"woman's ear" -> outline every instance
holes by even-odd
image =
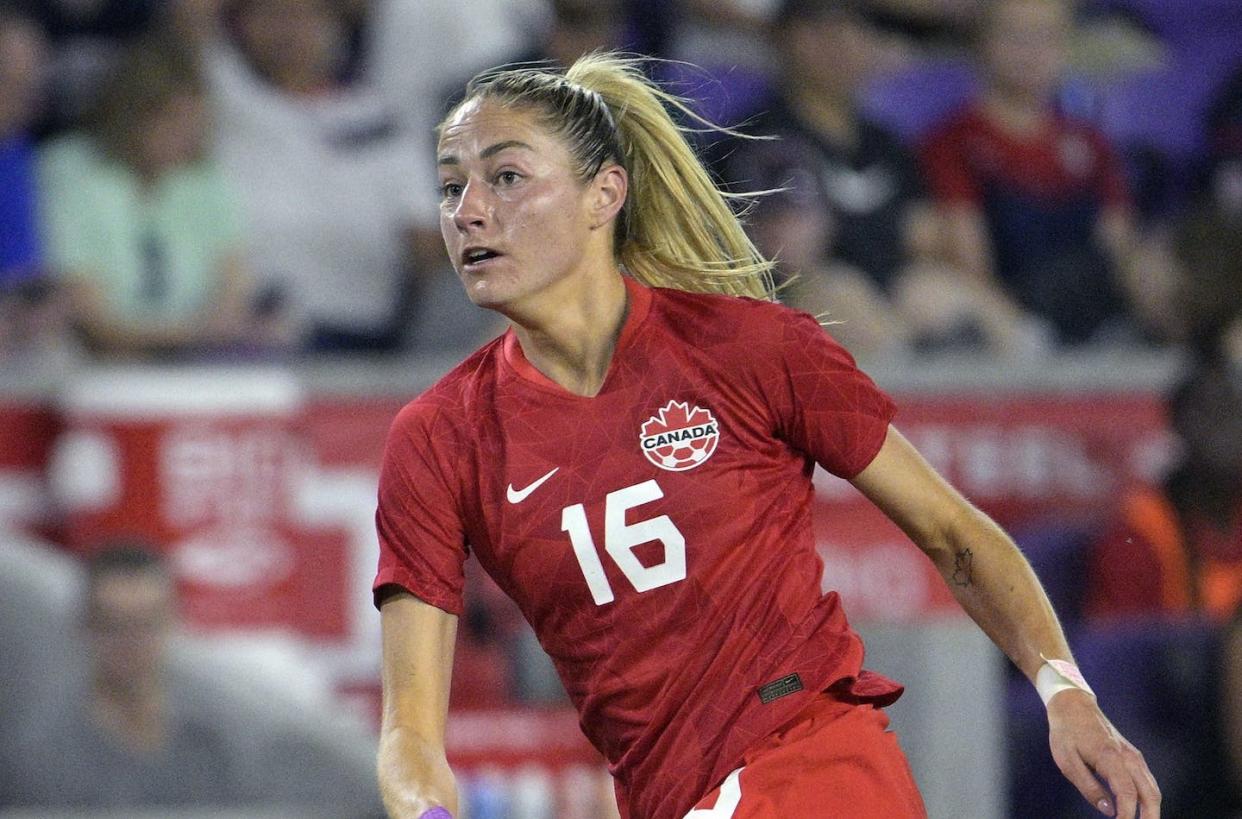
[[[624,206],[628,192],[628,175],[624,168],[616,164],[610,164],[601,168],[591,182],[591,228],[601,227],[612,221]]]

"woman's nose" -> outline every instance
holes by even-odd
[[[486,227],[491,215],[491,204],[486,187],[473,181],[467,183],[461,194],[453,216],[456,227],[463,232],[473,228]]]

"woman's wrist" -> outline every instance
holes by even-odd
[[[1046,708],[1056,694],[1066,690],[1081,690],[1094,697],[1094,693],[1076,665],[1068,661],[1043,657],[1044,663],[1037,672],[1034,683],[1037,691]]]

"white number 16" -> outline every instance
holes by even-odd
[[[643,592],[686,579],[685,538],[666,514],[631,524],[626,524],[626,513],[631,509],[664,496],[655,479],[611,492],[606,496],[604,538],[605,549],[638,593]],[[562,509],[562,530],[568,533],[575,553],[592,596],[598,606],[614,601],[614,593],[607,579],[586,515],[584,505],[580,503]],[[648,567],[644,566],[634,554],[634,547],[657,540],[664,544],[664,558],[661,563]]]

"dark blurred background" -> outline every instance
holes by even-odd
[[[432,129],[473,72],[505,62],[540,60],[562,65],[595,48],[617,48],[662,59],[649,70],[711,120],[776,142],[717,132],[695,137],[720,181],[735,193],[771,189],[744,213],[755,242],[777,260],[783,300],[835,322],[828,327],[899,402],[898,424],[951,480],[1013,533],[1040,573],[1107,713],[1144,752],[1163,787],[1165,817],[1242,817],[1242,4],[1231,0],[105,0],[0,0],[0,816],[382,816],[372,772],[378,711],[378,622],[368,591],[378,552],[372,528],[379,449],[397,408],[503,326],[467,302],[440,246]],[[923,557],[848,486],[821,475],[816,503],[826,588],[838,589],[869,646],[869,663],[909,686],[893,714],[934,817],[1071,817],[1092,815],[1054,769],[1038,697],[957,608]],[[497,589],[473,565],[468,610],[459,633],[449,744],[469,818],[582,819],[614,815],[604,764],[586,744],[538,642]]]

